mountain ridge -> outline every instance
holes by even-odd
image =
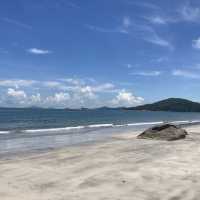
[[[142,105],[134,107],[124,108],[127,110],[135,110],[152,111],[164,111],[181,112],[200,112],[200,103],[191,101],[186,99],[178,98],[168,98],[154,103]]]

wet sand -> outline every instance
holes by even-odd
[[[139,140],[135,138],[137,134],[133,133],[128,133],[114,136],[106,141],[85,145],[64,148],[43,153],[20,155],[9,158],[0,160],[0,199],[3,200],[162,200],[176,200],[180,199],[191,200],[198,200],[200,196],[200,126],[193,126],[187,129],[190,133],[186,139],[172,142],[145,140]]]

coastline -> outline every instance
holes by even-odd
[[[105,140],[62,148],[39,153],[26,154],[14,156],[7,159],[0,159],[0,195],[2,199],[7,200],[48,200],[62,200],[66,199],[73,200],[102,200],[121,199],[126,200],[179,199],[198,199],[200,182],[200,172],[199,168],[200,162],[200,133],[200,125],[186,127],[189,132],[187,139],[171,142],[148,140],[136,140],[137,132],[131,133],[115,134],[110,138]]]
[[[108,124],[96,124],[84,126],[59,128],[50,129],[26,130],[14,130],[10,132],[5,134],[0,132],[0,159],[7,157],[17,156],[18,155],[35,153],[36,154],[42,152],[59,149],[61,148],[79,145],[85,145],[99,141],[104,141],[110,139],[112,135],[119,135],[130,132],[132,134],[136,134],[154,125],[159,125],[165,122],[162,121],[152,122],[148,122],[132,123],[120,125]],[[200,124],[199,120],[194,120],[190,121],[187,120],[183,121],[173,121],[169,123],[178,124],[185,127],[193,125]]]

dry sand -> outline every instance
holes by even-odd
[[[115,136],[107,141],[94,144],[71,147],[63,149],[51,151],[34,155],[23,155],[7,160],[0,159],[0,200],[148,200],[176,200],[180,199],[193,200],[200,200],[200,126],[196,126],[188,129],[191,134],[184,140],[170,142],[147,140],[139,140],[135,138],[135,134],[126,134]]]

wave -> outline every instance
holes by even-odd
[[[112,127],[115,125],[111,124],[96,124],[92,125],[84,126],[90,128],[94,128],[107,127]]]
[[[127,126],[138,126],[149,125],[153,125],[162,124],[163,122],[164,121],[160,121],[158,122],[145,122],[135,123],[127,124]]]
[[[165,123],[164,121],[158,121],[154,122],[140,122],[136,123],[120,124],[96,124],[81,126],[64,127],[58,128],[38,129],[17,130],[5,131],[0,131],[0,135],[3,135],[15,133],[47,133],[45,132],[52,133],[57,133],[65,131],[70,131],[84,129],[90,129],[107,128],[114,128],[134,126],[140,126],[157,125]],[[183,121],[173,121],[168,123],[170,123],[178,125],[183,125],[200,123],[200,121],[196,120],[190,121],[187,120]]]
[[[10,133],[10,131],[0,131],[0,135],[5,135]]]
[[[93,128],[100,128],[113,127],[113,124],[92,124],[94,125],[81,126],[69,127],[57,128],[41,129],[37,129],[23,130],[24,133],[31,133],[46,132],[58,132],[65,131],[76,130],[80,129]]]
[[[62,131],[71,130],[82,129],[86,127],[84,126],[78,126],[74,127],[71,127],[57,128],[41,129],[35,129],[27,130],[23,130],[23,132],[28,133],[43,132],[53,132],[57,131],[55,132]]]

